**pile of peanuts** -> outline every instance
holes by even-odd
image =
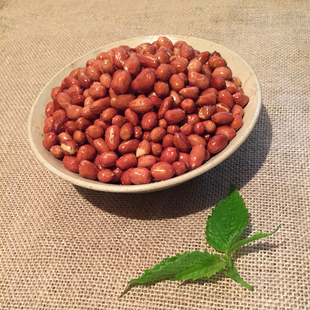
[[[243,124],[244,108],[250,98],[244,94],[240,79],[232,76],[232,72],[226,61],[218,52],[198,51],[184,41],[179,41],[173,44],[168,37],[159,37],[155,42],[141,44],[135,48],[120,46],[99,54],[95,59],[88,60],[85,67],[76,68],[62,81],[61,86],[54,87],[51,92],[52,101],[46,105],[45,115],[43,146],[56,158],[61,160],[67,169],[89,179],[97,179],[101,182],[127,185],[134,184],[145,184],[169,179],[183,174],[200,166],[225,148]]]

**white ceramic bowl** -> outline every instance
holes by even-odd
[[[138,193],[156,191],[169,188],[180,184],[205,173],[222,162],[237,150],[250,134],[254,127],[259,115],[261,108],[261,90],[258,79],[251,67],[240,57],[230,50],[218,44],[202,39],[190,37],[167,35],[173,43],[179,40],[183,40],[198,50],[211,52],[218,51],[226,60],[234,75],[240,78],[242,82],[244,91],[250,98],[249,104],[245,107],[244,123],[243,127],[239,130],[234,138],[223,151],[213,157],[200,167],[194,170],[168,180],[142,185],[133,185],[105,184],[95,180],[89,180],[82,177],[79,174],[71,172],[64,167],[62,161],[55,159],[42,145],[43,135],[43,125],[45,117],[45,106],[51,99],[50,95],[53,87],[60,85],[62,80],[75,68],[85,66],[87,60],[95,58],[99,53],[121,45],[128,45],[131,47],[135,47],[141,43],[154,41],[160,36],[147,36],[128,39],[110,44],[97,49],[89,53],[74,61],[57,73],[41,91],[33,104],[28,121],[28,134],[31,147],[38,160],[49,170],[61,178],[78,186],[99,191],[123,193]]]

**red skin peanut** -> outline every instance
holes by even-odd
[[[208,142],[207,146],[207,150],[212,154],[216,154],[223,150],[227,145],[228,141],[227,137],[224,135],[218,134],[220,135],[214,135]]]
[[[83,160],[91,160],[95,157],[96,153],[96,152],[95,148],[88,144],[87,144],[80,146],[80,147],[77,153],[76,158],[78,162],[81,162]]]
[[[117,149],[120,143],[120,129],[118,126],[114,125],[112,125],[107,128],[105,132],[105,140],[107,147],[108,145],[109,150],[114,151]]]
[[[79,163],[79,174],[83,177],[89,179],[95,180],[97,177],[97,169],[95,165],[91,162],[87,160],[84,160]]]
[[[167,162],[171,164],[177,160],[178,160],[179,156],[179,151],[174,147],[166,147],[161,154],[160,159],[161,162]]]
[[[73,172],[79,172],[79,163],[76,157],[74,156],[65,155],[62,161],[66,169]]]
[[[50,149],[52,146],[57,144],[58,143],[58,139],[57,134],[53,132],[48,132],[50,133],[46,133],[42,142],[45,149],[50,150]]]
[[[131,183],[138,185],[141,184],[146,184],[151,182],[151,173],[149,169],[142,167],[138,167],[132,169],[129,176],[130,178]]]
[[[153,156],[155,155],[150,155],[149,153],[149,155],[145,155],[138,158],[137,167],[151,168],[154,164],[158,162],[158,157]]]
[[[205,156],[205,148],[203,145],[197,144],[192,148],[190,153],[189,155],[189,159],[188,163],[191,170],[192,170],[198,167],[203,163]]]
[[[118,156],[115,152],[111,151],[107,151],[107,152],[102,153],[99,158],[99,162],[102,167],[106,168],[110,167],[115,166],[116,162],[117,161],[119,157]]]
[[[175,174],[178,176],[184,174],[186,171],[187,173],[187,167],[185,162],[177,161],[176,161],[172,163],[172,167],[173,166],[175,170]]]
[[[120,157],[116,162],[116,166],[122,170],[125,170],[129,168],[134,167],[137,165],[137,159],[134,153],[129,153]]]
[[[158,162],[151,167],[151,174],[155,181],[160,181],[169,179],[173,177],[175,173],[175,171],[174,167],[170,164],[166,162]]]
[[[140,142],[136,151],[136,157],[139,158],[141,156],[149,154],[151,151],[151,146],[149,141],[144,139]]]
[[[97,177],[99,181],[103,183],[107,183],[111,182],[115,175],[115,173],[109,169],[104,168],[100,170],[99,170],[97,174]]]

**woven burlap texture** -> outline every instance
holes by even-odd
[[[2,0],[0,4],[1,41],[0,68],[0,125],[0,178],[0,308],[5,310],[18,309],[238,309],[310,309],[309,279],[310,233],[309,123],[310,115],[309,93],[310,51],[309,47],[310,27],[310,1],[237,1],[162,1],[100,1],[90,0],[18,1]],[[246,142],[227,160],[204,175],[172,189],[142,195],[112,194],[92,191],[74,186],[53,175],[38,162],[30,148],[27,136],[27,119],[32,105],[41,90],[56,73],[73,60],[103,45],[131,37],[169,33],[206,39],[226,46],[247,60],[258,76],[262,87],[263,107],[257,124]],[[242,277],[255,288],[252,293],[224,275],[187,283],[165,281],[152,286],[135,286],[121,299],[117,298],[130,279],[140,276],[146,268],[150,268],[165,258],[186,251],[210,249],[204,241],[205,223],[216,203],[227,195],[230,184],[236,184],[250,212],[250,224],[247,233],[270,232],[281,223],[281,229],[273,236],[245,247],[234,256],[236,266]]]

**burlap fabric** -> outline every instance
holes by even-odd
[[[309,137],[310,1],[161,1],[97,1],[91,0],[17,1],[1,0],[0,5],[1,11],[0,137],[1,208],[0,213],[0,309],[282,309],[309,309],[310,201]],[[168,33],[202,38],[219,43],[231,49],[247,60],[260,79],[263,93],[263,108],[256,127],[242,147],[227,160],[204,175],[177,187],[159,192],[139,195],[113,194],[91,191],[71,185],[46,170],[36,159],[29,146],[27,135],[27,119],[34,100],[46,83],[62,68],[73,60],[98,47],[130,37]],[[246,233],[271,232],[279,223],[283,227],[273,236],[245,247],[235,255],[236,265],[242,277],[255,287],[251,293],[227,277],[221,276],[186,283],[165,281],[152,286],[136,286],[121,299],[117,299],[128,280],[141,275],[143,271],[169,256],[186,251],[210,249],[204,242],[205,222],[213,206],[228,193],[229,184],[236,184],[249,209],[251,224]]]

